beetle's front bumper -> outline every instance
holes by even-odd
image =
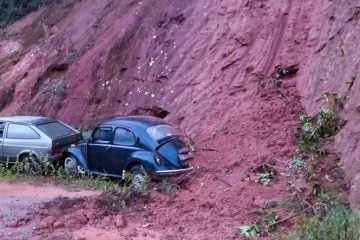
[[[189,167],[181,169],[165,170],[161,170],[155,171],[155,175],[158,176],[170,176],[179,175],[190,172],[193,170],[193,167],[189,166]]]

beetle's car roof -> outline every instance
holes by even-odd
[[[123,124],[130,125],[134,126],[148,128],[146,127],[162,124],[170,124],[165,121],[161,119],[153,117],[147,116],[130,116],[126,117],[120,117],[111,119],[103,122],[102,124],[111,125],[118,125]]]

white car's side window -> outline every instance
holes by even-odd
[[[10,123],[8,129],[6,137],[8,138],[15,139],[39,139],[40,137],[33,129],[28,126],[20,124]]]

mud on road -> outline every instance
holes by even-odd
[[[36,186],[26,183],[0,183],[0,239],[30,239],[34,230],[38,227],[36,223],[31,222],[30,213],[34,212],[37,207],[44,202],[48,202],[58,197],[77,198],[94,195],[98,193],[94,191],[72,191],[66,190],[62,187],[49,184],[44,184]],[[33,238],[37,240],[37,237]]]
[[[89,239],[159,239],[159,234],[146,228],[149,224],[132,223],[128,228],[128,220],[125,220],[122,214],[114,214],[98,209],[96,204],[99,198],[112,197],[98,191],[82,190],[69,190],[57,185],[49,184],[42,184],[35,186],[29,183],[0,183],[0,239],[6,240],[21,239]]]

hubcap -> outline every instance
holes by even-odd
[[[82,166],[78,166],[77,169],[80,174],[85,174],[85,171],[83,167]]]
[[[144,187],[145,179],[144,175],[140,173],[135,173],[132,180],[132,183],[136,190],[137,189],[142,189]]]
[[[76,171],[77,170],[75,161],[71,158],[66,158],[64,163],[65,169],[72,171]]]

